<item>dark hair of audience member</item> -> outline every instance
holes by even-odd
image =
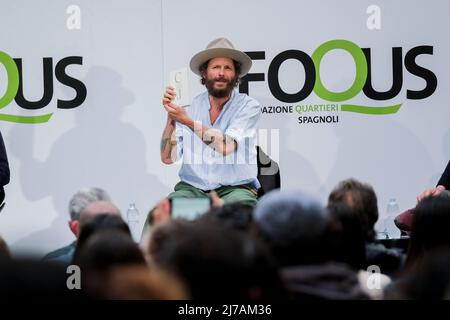
[[[334,205],[327,208],[329,212],[329,220],[326,237],[332,260],[345,263],[357,270],[362,269],[366,267],[366,253],[365,236],[360,221],[351,211],[346,205]]]
[[[104,270],[116,264],[145,264],[145,260],[137,245],[130,236],[121,230],[108,229],[110,230],[99,230],[89,237],[79,252],[74,262],[81,267],[91,270]]]
[[[119,215],[104,214],[100,214],[91,218],[80,226],[80,233],[78,238],[76,247],[74,255],[74,261],[78,260],[77,259],[78,253],[84,245],[91,235],[101,230],[118,230],[123,232],[131,238],[131,234],[130,230],[128,226]]]
[[[146,266],[145,258],[140,250],[129,234],[119,229],[103,229],[95,232],[88,238],[78,252],[75,258],[74,263],[78,265],[82,272],[82,284],[91,298],[103,298],[108,294],[105,291],[110,269],[117,266],[130,266],[137,265]]]
[[[226,227],[219,223],[205,219],[190,222],[173,220],[156,228],[152,236],[150,247],[151,255],[156,265],[177,275],[185,282],[193,299],[218,300],[228,298],[232,298],[236,300],[249,299],[253,300],[283,298],[284,289],[277,272],[276,266],[265,247],[245,233]]]
[[[377,201],[377,197],[375,192],[371,185],[352,179],[346,179],[348,180],[341,181],[331,192],[328,199],[328,206],[333,206],[339,204],[344,204],[353,210],[351,211],[360,219],[367,242],[372,242],[375,238],[376,233],[374,227],[379,217]]]
[[[126,299],[165,300],[182,300],[189,299],[186,288],[178,278],[171,274],[157,268],[148,268],[148,266],[138,265],[122,265],[114,267],[109,270],[107,279],[104,284],[104,288],[102,296],[106,299],[121,300]]]
[[[212,221],[216,221],[224,225],[224,226],[243,231],[249,231],[252,229],[253,221],[253,206],[240,203],[230,203],[218,208],[212,208],[201,217],[201,219],[211,219]]]
[[[408,251],[405,266],[406,271],[416,264],[420,264],[422,259],[430,250],[450,246],[450,192],[445,192],[437,196],[428,197],[421,201],[416,207],[414,214],[410,236]]]
[[[448,247],[430,250],[424,257],[420,264],[416,264],[406,273],[396,281],[391,284],[385,291],[385,299],[392,300],[450,300],[450,248]]]
[[[304,201],[299,198],[294,198],[295,194],[291,193],[283,194],[272,193],[273,191],[264,196],[269,205],[264,203],[255,209],[259,211],[259,217],[255,217],[255,226],[256,234],[270,249],[273,255],[281,266],[285,267],[290,266],[312,264],[319,264],[330,260],[330,256],[328,245],[325,240],[327,222],[326,213],[320,204],[306,197]]]

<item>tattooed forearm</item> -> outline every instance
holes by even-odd
[[[166,138],[162,138],[160,144],[160,149],[162,154],[165,151],[166,147],[170,140],[171,139]]]
[[[162,134],[160,142],[160,150],[161,158],[162,162],[166,164],[170,164],[175,161],[176,153],[176,145],[175,126],[172,121],[171,122],[169,117]]]

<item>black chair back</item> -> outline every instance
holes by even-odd
[[[257,158],[258,174],[257,178],[261,185],[261,187],[258,191],[258,197],[260,197],[271,190],[280,188],[281,184],[280,171],[278,163],[273,160],[258,146],[256,146],[257,152]]]

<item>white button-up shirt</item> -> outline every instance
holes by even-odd
[[[177,151],[178,159],[182,158],[182,164],[179,174],[181,180],[203,190],[212,190],[224,186],[231,186],[245,184],[251,184],[256,188],[260,187],[257,176],[256,134],[257,124],[261,114],[260,104],[255,100],[247,95],[233,90],[230,98],[224,106],[215,123],[211,124],[209,112],[210,106],[208,93],[204,92],[193,99],[192,105],[185,109],[192,120],[197,121],[210,128],[219,130],[237,142],[237,149],[232,153],[226,156],[219,153],[203,142],[191,129],[184,125],[176,123]]]

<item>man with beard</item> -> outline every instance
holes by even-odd
[[[175,191],[168,196],[169,199],[180,197],[186,198],[195,197],[209,197],[210,191],[215,191],[224,203],[238,202],[252,205],[256,203],[257,191],[260,185],[257,179],[257,167],[255,143],[256,135],[256,126],[261,114],[259,103],[245,94],[240,93],[235,90],[240,78],[247,74],[252,64],[250,57],[245,53],[235,49],[231,42],[225,38],[219,38],[209,43],[206,49],[194,55],[190,62],[190,67],[193,72],[201,77],[201,82],[208,90],[193,99],[191,106],[184,108],[174,104],[175,92],[173,87],[166,88],[162,102],[168,116],[161,140],[161,158],[164,164],[171,164],[181,157],[182,164],[179,174],[181,180],[175,187]]]

